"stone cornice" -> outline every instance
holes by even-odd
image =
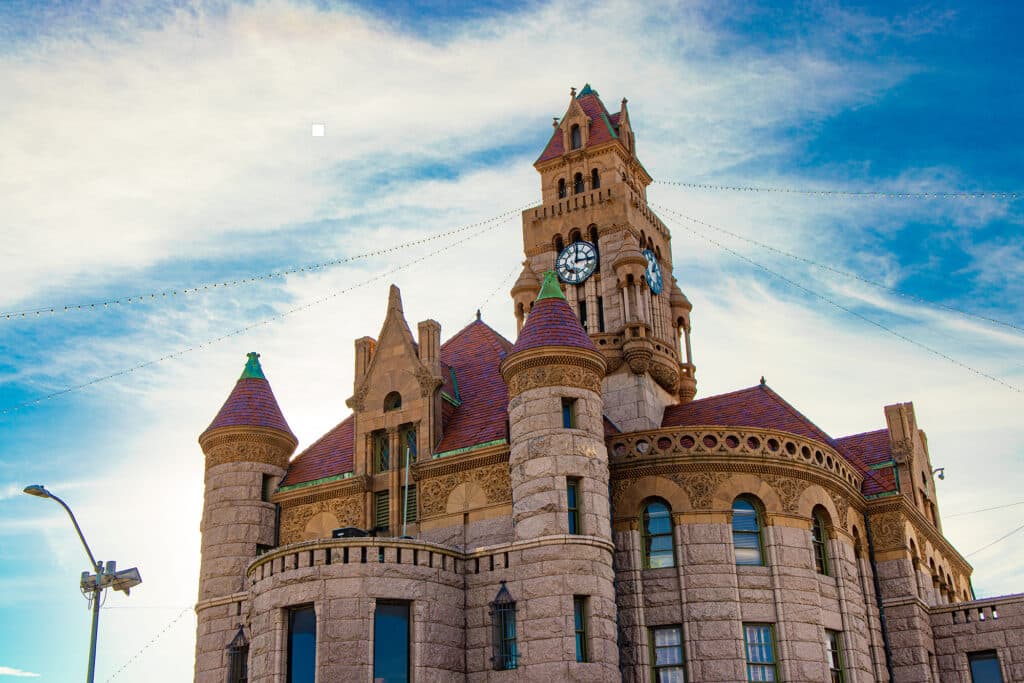
[[[909,522],[918,535],[925,538],[955,566],[962,572],[969,576],[973,571],[973,567],[956,549],[923,515],[906,496],[901,495],[882,499],[874,499],[868,502],[867,513],[871,519],[879,518],[884,520],[895,515]],[[877,550],[894,549],[888,544]],[[904,547],[905,539],[899,539],[900,548]]]
[[[364,492],[369,490],[371,477],[367,475],[362,475],[318,485],[275,493],[272,497],[272,502],[281,503],[283,507],[289,507],[316,502],[333,498],[338,498]]]
[[[469,470],[508,462],[509,454],[509,445],[504,443],[457,455],[415,463],[411,469],[412,478],[417,481],[453,474]]]
[[[240,426],[219,428],[205,434],[198,440],[206,458],[206,469],[222,464],[240,462],[252,462],[269,464],[287,470],[288,459],[299,443],[294,436],[276,429],[265,427]]]
[[[514,353],[506,357],[501,363],[500,370],[508,386],[509,397],[512,398],[530,389],[549,386],[571,386],[599,393],[607,365],[603,356],[600,352],[588,349],[564,346],[544,346]]]

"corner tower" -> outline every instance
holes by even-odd
[[[227,679],[228,649],[243,623],[247,596],[244,579],[247,566],[263,551],[277,545],[276,506],[268,501],[284,474],[298,442],[285,420],[259,362],[259,353],[249,353],[243,373],[215,418],[198,439],[205,456],[205,484],[203,513],[200,528],[202,537],[197,622],[195,681],[199,683],[220,683]]]
[[[647,205],[646,190],[652,179],[636,156],[636,140],[624,98],[618,112],[610,113],[589,83],[578,93],[572,88],[569,106],[561,120],[555,119],[553,135],[534,166],[541,175],[543,205],[523,211],[524,269],[512,292],[520,330],[530,315],[538,274],[553,268],[563,284],[568,305],[608,365],[602,384],[604,413],[623,432],[660,428],[665,406],[691,400],[696,392],[695,368],[690,351],[690,303],[677,286],[673,271],[669,230]]]

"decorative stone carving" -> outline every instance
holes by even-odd
[[[364,527],[363,512],[363,494],[356,494],[344,497],[338,497],[290,507],[282,507],[280,533],[281,545],[316,538],[329,538],[331,529],[348,526]],[[324,524],[329,521],[335,525],[326,529]],[[309,536],[313,532],[323,534],[318,536]]]
[[[835,506],[839,519],[834,521],[834,524],[845,530],[848,530],[848,519],[849,501],[847,497],[833,490],[829,490],[828,492]]]
[[[779,477],[766,477],[765,479],[775,490],[779,494],[783,507],[783,511],[789,514],[796,514],[799,510],[799,500],[807,486],[806,482],[800,480],[787,477]]]
[[[264,463],[283,468],[287,467],[288,458],[295,447],[295,442],[282,432],[256,431],[245,428],[234,428],[222,434],[218,434],[203,440],[202,444],[206,457],[207,468],[227,463],[244,462]]]
[[[649,368],[650,374],[660,386],[670,393],[675,393],[678,382],[678,374],[675,369],[669,367],[656,359],[651,364]]]
[[[429,369],[420,365],[415,369],[415,376],[420,387],[422,397],[427,397],[432,396],[435,390],[443,384],[442,380],[431,373]]]
[[[575,366],[552,365],[531,368],[513,375],[508,383],[509,394],[514,396],[531,389],[552,386],[572,386],[589,390],[596,393],[600,393],[602,376],[593,370]]]
[[[874,545],[879,549],[901,548],[905,545],[904,530],[904,522],[902,517],[897,511],[889,511],[870,518],[872,528]]]
[[[369,389],[368,385],[364,384],[354,393],[354,395],[346,400],[346,405],[355,412],[362,412],[365,408],[365,399],[368,393]]]
[[[453,490],[461,484],[471,482],[484,491],[488,505],[511,501],[511,490],[508,465],[504,462],[492,465],[443,475],[422,480],[418,485],[418,495],[421,513],[424,517],[447,513],[448,499]]]
[[[653,350],[647,344],[634,343],[630,342],[624,345],[623,350],[624,357],[630,368],[631,372],[638,375],[643,374],[648,370],[653,354]]]
[[[695,473],[674,473],[667,476],[685,490],[689,497],[694,509],[710,509],[713,495],[719,486],[730,476],[724,473],[697,472]]]

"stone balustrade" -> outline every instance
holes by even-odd
[[[992,622],[1008,616],[1018,619],[1024,618],[1024,593],[956,603],[929,608],[933,618],[933,622],[938,622],[944,625]]]
[[[565,214],[577,210],[584,209],[609,200],[612,196],[612,188],[605,188],[567,196],[550,205],[537,206],[533,210],[533,218],[537,220]]]
[[[823,470],[841,479],[856,490],[860,490],[862,476],[834,449],[820,442],[783,431],[749,428],[741,429],[710,426],[677,427],[618,435],[608,438],[607,443],[612,464],[617,464],[666,457],[681,457],[694,458],[722,456],[744,458],[755,458],[761,461],[775,461],[796,462]]]

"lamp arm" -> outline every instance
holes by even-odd
[[[59,503],[65,509],[71,520],[74,526],[83,546],[89,557],[93,570],[99,572],[99,567],[95,559],[91,550],[88,545],[79,525],[70,507],[60,498],[50,492],[50,497]]]

